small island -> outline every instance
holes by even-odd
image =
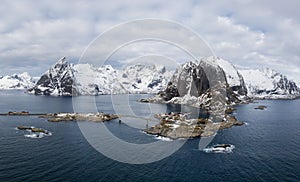
[[[253,109],[265,110],[267,107],[268,106],[260,105],[255,108]]]
[[[49,132],[48,131],[41,128],[38,128],[26,126],[18,126],[17,129],[20,130],[24,130],[33,132],[40,133],[49,134]]]
[[[50,122],[72,121],[88,121],[101,122],[108,121],[119,118],[119,116],[115,114],[103,113],[104,112],[90,113],[44,113],[39,113],[41,114],[35,113],[31,113],[27,111],[23,111],[19,112],[15,111],[8,111],[10,112],[0,114],[0,115],[5,116],[37,116],[40,118],[45,118]]]
[[[118,118],[118,115],[114,114],[109,114],[101,112],[96,112],[98,113],[85,113],[87,114],[80,113],[82,114],[76,113],[59,113],[49,114],[38,116],[41,118],[47,118],[49,122],[53,122],[70,121],[86,121],[101,122],[113,120]]]
[[[151,127],[142,130],[148,134],[166,137],[173,139],[184,138],[188,138],[207,137],[215,135],[218,130],[222,130],[234,126],[240,126],[244,124],[244,122],[238,121],[237,117],[230,115],[236,110],[232,108],[227,109],[223,118],[220,122],[214,122],[213,119],[207,118],[190,118],[191,113],[185,113],[175,112],[155,114],[155,118],[159,119],[159,123]],[[110,114],[101,112],[93,113],[59,113],[37,114],[33,114],[25,111],[19,112],[14,111],[1,115],[14,116],[36,116],[40,118],[44,118],[51,122],[78,121],[84,121],[101,122],[110,121],[119,118],[119,116],[115,114]],[[47,134],[47,131],[39,128],[29,127],[23,126],[19,126],[18,129],[21,130],[27,130],[27,131],[43,133]],[[119,124],[121,121],[119,119]]]
[[[225,129],[234,126],[240,126],[244,124],[244,122],[238,121],[235,116],[226,115],[222,122],[214,122],[207,118],[194,118],[190,119],[187,117],[190,113],[179,113],[172,112],[168,113],[163,113],[155,115],[156,118],[160,119],[160,123],[152,127],[143,130],[148,134],[156,135],[171,138],[171,139],[186,138],[207,137],[212,136],[219,130]]]

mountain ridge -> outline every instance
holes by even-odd
[[[28,73],[24,73],[23,77],[15,75],[0,77],[0,89],[27,89],[29,93],[39,95],[70,96],[85,95],[115,94],[136,93],[151,93],[153,94],[160,93],[165,101],[170,100],[174,97],[183,97],[187,95],[198,97],[205,93],[209,86],[221,82],[229,86],[226,91],[229,92],[229,97],[232,96],[231,100],[242,100],[248,96],[255,99],[292,99],[300,96],[300,90],[296,83],[289,79],[285,76],[271,69],[238,69],[228,61],[218,57],[210,57],[197,61],[191,61],[180,65],[174,73],[167,71],[165,67],[160,65],[141,65],[143,64],[130,65],[118,70],[109,65],[104,65],[98,68],[88,64],[71,64],[63,57],[40,77],[36,84]],[[169,89],[169,93],[162,94],[165,89]],[[185,81],[179,84],[180,80]]]
[[[33,77],[30,76],[29,73],[25,72],[21,74],[17,74],[2,76],[0,76],[0,90],[10,90],[14,89],[21,90],[27,89],[33,86],[34,86],[35,82],[33,78]]]
[[[172,74],[166,70],[164,66],[152,65],[130,65],[120,70],[116,70],[110,65],[106,65],[96,68],[89,64],[79,64],[73,65],[68,63],[65,57],[63,57],[44,74],[33,88],[28,89],[28,93],[39,95],[69,96],[88,95],[114,94],[137,93],[156,93],[164,88],[167,83],[168,77]]]
[[[243,76],[246,81],[247,89],[249,93],[248,95],[256,99],[291,99],[298,98],[300,95],[300,89],[294,81],[290,80],[284,75],[280,74],[280,73],[268,68],[263,68],[265,69],[257,69],[239,70]]]

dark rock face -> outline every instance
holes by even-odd
[[[240,85],[234,86],[230,86],[227,81],[226,74],[222,68],[218,65],[205,61],[201,60],[203,61],[200,61],[200,65],[205,71],[206,76],[209,80],[210,85],[210,89],[215,92],[213,95],[213,99],[212,101],[218,102],[223,104],[228,103],[226,104],[236,103],[240,103],[241,101],[238,96],[246,96],[247,94],[247,88],[245,84],[244,80],[242,76],[239,72],[237,72],[239,79]]]
[[[200,107],[204,107],[217,113],[225,113],[226,108],[224,107],[228,104],[236,103],[240,103],[239,94],[246,94],[247,90],[242,78],[241,86],[233,88],[228,85],[227,81],[226,76],[224,71],[219,65],[208,61],[202,60],[198,63],[188,62],[180,66],[175,72],[167,86],[165,90],[158,93],[158,95],[162,100],[173,103],[173,98],[178,97],[186,97],[181,102],[180,99],[174,99],[174,103],[179,104],[191,104],[195,106],[200,105]],[[195,98],[199,98],[199,101],[195,100]],[[153,100],[158,100],[157,97]]]
[[[162,100],[168,101],[175,97],[179,97],[180,96],[177,88],[176,85],[175,85],[171,82],[169,82],[167,88],[163,91],[162,91],[157,94],[162,98],[164,99]]]
[[[233,89],[231,89],[233,88],[228,86],[226,89],[226,93],[228,100],[229,103],[234,103],[232,102],[236,103],[240,103],[242,101],[239,99],[239,95],[235,93]],[[242,93],[241,95],[243,95]]]
[[[196,96],[197,97],[203,94],[206,90],[210,88],[209,82],[206,76],[206,74],[202,67],[199,65],[194,64],[196,63],[189,62],[177,70],[178,71],[177,75],[176,72],[172,78],[173,82],[177,83],[178,93],[182,96],[189,94],[192,96]]]
[[[74,86],[74,72],[70,64],[67,62],[65,57],[61,59],[43,75],[41,77],[33,88],[28,89],[29,92],[38,95],[48,95],[67,96],[71,96],[78,95],[78,94]]]
[[[244,80],[242,76],[238,71],[237,73],[239,77],[240,83],[240,85],[231,86],[231,90],[236,92],[240,95],[245,96],[247,95],[247,88]]]
[[[298,94],[300,93],[300,89],[298,87],[295,82],[288,80],[286,76],[280,75],[281,77],[278,83],[276,83],[276,87],[275,92],[279,89],[280,90],[284,90],[288,93],[285,94]]]
[[[213,88],[219,86],[221,83],[221,85],[225,85],[227,83],[225,74],[223,70],[220,66],[213,64],[210,63],[206,61],[201,60],[199,64],[199,66],[201,66],[205,72],[207,79],[209,80],[210,88]]]
[[[178,97],[183,96],[188,94],[192,96],[198,97],[204,93],[209,89],[209,82],[203,69],[201,66],[196,64],[192,62],[188,62],[188,63],[181,65],[176,71],[168,84],[167,88],[163,91],[158,94],[166,101],[170,100],[174,97]]]
[[[162,81],[160,80],[154,80],[150,83],[149,83],[147,87],[152,88],[159,85]],[[139,80],[138,83],[141,83],[141,80]]]
[[[239,95],[245,95],[245,97],[248,93],[247,89],[243,76],[238,72],[237,71],[238,77],[239,75],[241,85],[236,88],[235,87],[231,87],[233,91],[237,91]]]

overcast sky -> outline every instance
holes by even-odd
[[[298,0],[282,1],[263,0],[257,1],[245,0],[219,1],[221,0],[193,1],[129,0],[111,1],[37,1],[33,0],[23,1],[8,1],[1,1],[0,12],[0,75],[19,73],[26,71],[35,76],[39,76],[44,72],[61,57],[66,56],[70,62],[77,63],[81,55],[90,42],[100,34],[121,23],[139,19],[162,19],[177,22],[192,30],[202,37],[209,45],[216,55],[225,59],[242,68],[258,68],[269,67],[285,74],[299,82],[298,73],[300,73],[300,13],[299,9],[300,5]],[[136,51],[146,53],[152,46],[146,43],[142,46],[137,44],[126,47],[130,51]],[[129,58],[125,55],[121,56],[122,50],[114,59],[122,62]],[[157,45],[161,52],[169,52],[168,46]],[[181,62],[184,57],[173,55],[165,55]],[[143,56],[142,53],[135,56]]]

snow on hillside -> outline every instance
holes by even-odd
[[[6,89],[4,90],[15,89],[26,89],[32,87],[34,84],[33,78],[26,72],[23,73],[18,75],[19,74],[14,74],[10,76],[6,76],[0,77],[0,89]]]
[[[165,70],[165,66],[155,65],[130,65],[121,70],[116,70],[110,65],[104,65],[98,68],[93,67],[92,65],[86,64],[79,64],[73,66],[75,73],[75,82],[78,92],[83,95],[111,94],[136,93],[156,93],[161,90],[166,85],[171,74]]]
[[[296,84],[296,83],[292,81],[287,79],[287,77],[273,70],[267,68],[261,70],[257,69],[245,70],[240,70],[241,75],[242,74],[246,84],[248,92],[248,95],[255,98],[264,99],[294,98],[299,96],[300,94],[300,90]]]
[[[179,95],[183,96],[187,94],[198,97],[197,93],[199,94],[204,93],[209,86],[223,82],[228,84],[232,90],[239,99],[249,96],[253,98],[263,99],[284,98],[295,98],[300,96],[300,90],[296,83],[287,79],[287,77],[273,70],[269,69],[257,70],[259,69],[245,70],[237,70],[234,65],[223,59],[216,57],[209,57],[201,60],[198,63],[188,62],[178,67],[176,72],[167,71],[165,67],[160,65],[145,65],[139,64],[126,66],[122,69],[118,70],[109,65],[104,65],[100,67],[95,67],[89,64],[81,64],[73,65],[67,62],[64,56],[44,74],[38,80],[36,84],[31,76],[27,73],[15,75],[0,77],[0,89],[28,89],[28,92],[39,95],[59,95],[57,96],[112,94],[135,93],[156,93],[170,89],[170,95],[167,91],[164,97],[170,99],[177,96],[173,88],[175,86]],[[169,81],[174,85],[168,85]],[[206,83],[208,79],[210,83]]]
[[[273,80],[266,76],[265,73],[258,69],[254,70],[240,70],[240,72],[243,76],[247,86],[249,93],[255,93],[256,90],[271,90],[274,88],[273,81]]]
[[[131,93],[156,93],[163,89],[167,84],[171,73],[167,71],[164,66],[154,65],[130,65],[121,70],[117,70],[109,65],[104,65],[98,68],[88,64],[81,64],[73,65],[68,63],[65,57],[61,59],[44,74],[33,88],[29,89],[29,93],[41,95],[55,95],[59,96],[82,95],[116,94]]]
[[[105,65],[99,68],[96,68],[89,64],[78,64],[73,66],[74,72],[75,72],[74,76],[76,88],[79,94],[82,95],[90,95],[107,94],[111,94],[111,92],[113,84],[112,84],[117,76],[118,72],[113,68],[109,65]]]
[[[220,58],[216,58],[215,60],[218,65],[224,70],[228,84],[230,85],[228,86],[237,86],[241,84],[240,79],[241,79],[239,74],[237,70],[234,66],[234,65],[227,61]]]
[[[137,64],[135,65],[131,65],[127,66],[121,70],[120,70],[118,75],[117,78],[118,83],[124,88],[126,92],[131,93],[156,93],[164,89],[168,82],[171,76],[171,72],[165,70],[167,69],[162,65],[147,65]],[[115,93],[119,92],[115,88]]]
[[[214,63],[214,64],[219,66],[224,71],[226,78],[226,80],[228,84],[235,93],[241,96],[243,96],[247,95],[247,91],[245,83],[243,77],[236,68],[233,64],[228,61],[218,57],[214,57],[212,56],[205,59],[207,62]]]

